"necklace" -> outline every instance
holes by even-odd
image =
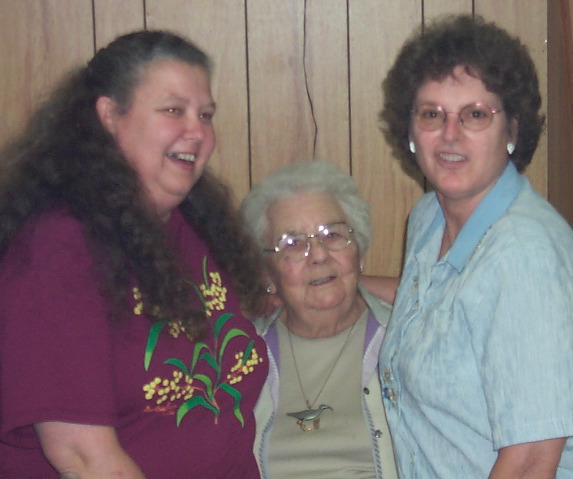
[[[329,405],[322,404],[317,408],[313,408],[329,380],[347,345],[352,334],[354,328],[358,320],[356,320],[349,329],[347,336],[330,369],[324,381],[317,394],[312,402],[308,399],[304,390],[296,358],[293,347],[291,331],[285,323],[288,335],[289,343],[298,382],[302,396],[308,409],[290,413],[286,414],[297,419],[297,423],[303,431],[308,432],[319,429],[320,416],[325,409],[333,410]],[[307,423],[311,421],[313,425],[311,428]]]

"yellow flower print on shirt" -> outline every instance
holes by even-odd
[[[246,332],[238,328],[232,328],[223,333],[224,325],[232,318],[234,314],[222,312],[214,322],[213,335],[213,347],[202,341],[193,344],[191,359],[169,358],[162,363],[173,366],[172,378],[162,378],[158,377],[142,387],[147,401],[154,401],[155,407],[167,411],[176,410],[177,425],[179,425],[187,413],[197,406],[201,406],[213,412],[216,424],[221,413],[216,395],[222,392],[234,398],[233,411],[238,421],[244,426],[243,415],[241,409],[241,393],[233,385],[242,381],[243,377],[254,371],[256,366],[263,361],[254,347],[254,340],[250,339],[245,349],[235,355],[236,362],[229,371],[223,371],[223,360],[225,351],[230,342],[239,337],[250,337]],[[224,311],[228,291],[222,284],[221,275],[217,272],[207,273],[207,265],[205,257],[203,263],[204,284],[198,286],[188,281],[197,293],[209,317],[219,311]],[[145,370],[149,369],[160,334],[167,324],[167,334],[177,339],[186,330],[180,321],[157,321],[152,325],[149,333],[144,362]],[[139,290],[134,288],[133,292],[136,303],[134,314],[141,314],[143,307]],[[196,373],[196,366],[200,363],[207,366],[207,373]]]
[[[221,277],[219,272],[212,272],[208,274],[212,281],[210,285],[202,284],[199,287],[202,295],[205,299],[206,315],[211,316],[213,311],[220,311],[224,309],[224,305],[226,301],[227,288],[223,287]]]

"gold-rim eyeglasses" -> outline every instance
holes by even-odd
[[[471,131],[481,131],[487,128],[492,124],[495,114],[503,111],[503,109],[493,109],[481,102],[477,102],[466,105],[458,112],[447,112],[441,105],[432,103],[423,103],[417,106],[412,110],[414,123],[421,129],[427,131],[436,131],[443,127],[449,114],[457,114],[459,117],[458,124]]]
[[[263,252],[278,253],[283,260],[290,262],[298,262],[304,260],[309,254],[311,246],[311,239],[317,238],[321,245],[329,251],[340,251],[349,245],[352,241],[353,229],[348,227],[347,222],[337,222],[318,226],[318,231],[314,234],[299,233],[295,232],[282,234],[280,238],[276,241],[274,248],[264,248]]]

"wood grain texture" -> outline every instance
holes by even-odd
[[[404,173],[399,162],[393,158],[391,152],[384,139],[378,118],[383,102],[382,82],[399,49],[414,28],[421,24],[422,14],[419,2],[381,2],[377,0],[363,0],[359,2],[351,2],[349,19],[350,31],[351,97],[352,114],[351,119],[352,141],[352,174],[357,180],[363,194],[371,204],[373,231],[373,240],[365,262],[366,273],[397,275],[401,267],[405,228],[407,216],[413,205],[423,192],[420,183],[420,176],[414,179]]]
[[[66,71],[88,60],[96,50],[118,35],[138,28],[168,29],[185,35],[210,55],[215,65],[212,88],[218,107],[215,123],[218,143],[210,165],[231,187],[240,200],[252,185],[273,170],[296,159],[316,157],[331,160],[356,178],[361,192],[371,204],[374,230],[373,241],[365,262],[367,273],[397,274],[401,265],[406,217],[423,190],[420,179],[407,175],[391,154],[381,133],[378,115],[382,105],[382,81],[400,46],[413,29],[443,14],[475,12],[520,36],[531,52],[538,69],[544,103],[549,116],[548,130],[527,173],[536,188],[573,219],[573,202],[571,193],[573,138],[571,120],[573,53],[563,34],[564,24],[555,6],[570,0],[468,0],[187,0],[8,0],[0,2],[0,108],[3,113],[0,144],[19,128],[34,106]],[[549,33],[553,39],[549,53],[546,38]]]
[[[473,0],[423,0],[424,14],[424,22],[428,22],[431,21],[437,17],[453,14],[472,14],[473,6]]]
[[[96,48],[98,49],[106,45],[119,35],[132,31],[143,29],[145,25],[144,12],[145,1],[141,0],[125,0],[121,1],[113,0],[93,0]]]
[[[312,154],[315,130],[312,114],[311,104],[307,95],[304,72],[304,2],[279,2],[267,0],[248,0],[248,5],[249,81],[252,168],[253,179],[255,183],[272,171],[285,164],[299,159],[310,158]],[[319,67],[318,62],[312,63],[307,62],[308,71],[315,72]]]
[[[54,0],[28,1],[0,1],[0,110],[2,114],[0,133],[0,145],[20,129],[32,110],[64,75],[72,67],[88,60],[93,53],[92,5],[90,0]]]

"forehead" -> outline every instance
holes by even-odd
[[[474,102],[479,102],[484,103],[493,108],[501,107],[501,100],[496,94],[487,90],[482,80],[478,77],[467,73],[465,67],[459,66],[454,69],[450,75],[438,80],[430,79],[425,81],[418,90],[416,96],[415,100],[417,104],[424,103],[437,103],[443,106],[446,110],[451,109],[455,110]]]
[[[267,212],[267,217],[269,221],[269,231],[273,236],[277,236],[285,232],[302,232],[311,234],[314,233],[319,225],[333,222],[346,221],[346,217],[343,210],[336,199],[332,195],[324,193],[300,193],[293,197],[283,199],[276,202],[270,206]]]
[[[152,62],[142,69],[139,80],[134,89],[134,96],[145,97],[146,99],[149,95],[178,96],[190,96],[199,94],[211,101],[210,83],[208,72],[200,65],[194,65],[180,60],[170,59],[160,59]]]

